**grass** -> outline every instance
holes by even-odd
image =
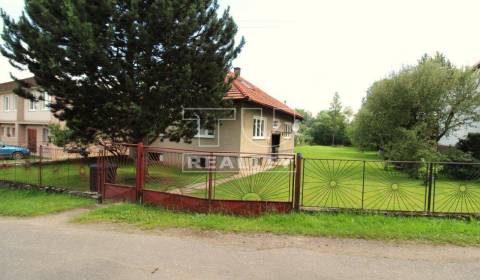
[[[4,188],[0,188],[0,216],[34,216],[58,212],[70,209],[92,205],[96,202],[90,199],[71,196],[63,194],[51,194],[35,190],[20,190]]]
[[[295,153],[302,153],[302,157],[325,159],[335,159],[358,160],[381,160],[381,158],[376,151],[367,151],[363,152],[354,147],[342,147],[322,146],[316,145],[314,146],[298,146],[294,148]]]
[[[108,222],[133,225],[141,229],[170,228],[189,228],[203,230],[215,230],[229,232],[262,233],[353,238],[381,240],[410,241],[425,243],[465,245],[480,245],[480,221],[476,220],[465,221],[449,219],[418,217],[391,217],[379,215],[361,215],[345,213],[337,214],[315,213],[295,213],[283,215],[277,214],[267,214],[252,218],[222,215],[211,215],[184,213],[175,213],[150,206],[143,206],[128,204],[115,204],[105,208],[96,209],[78,216],[74,221],[80,223]]]

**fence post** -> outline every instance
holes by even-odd
[[[428,163],[428,183],[427,181],[428,186],[427,205],[427,212],[431,213],[431,208],[432,190],[433,172],[433,163]]]
[[[212,172],[213,156],[211,152],[210,155],[208,157],[208,163],[207,161],[208,167],[208,183],[207,188],[208,194],[207,200],[208,198],[208,211],[210,214],[211,210],[211,205],[213,190],[213,174]]]
[[[362,178],[362,186],[361,203],[361,208],[363,211],[364,207],[364,202],[365,186],[365,178],[366,166],[366,162],[364,159],[363,163]]]
[[[136,199],[137,203],[142,203],[142,193],[144,181],[145,167],[144,146],[144,145],[141,141],[136,147]]]
[[[106,191],[105,189],[106,165],[106,160],[107,154],[105,150],[106,149],[102,149],[100,153],[100,157],[97,161],[97,169],[98,187],[102,197],[102,203],[105,199]]]
[[[39,148],[39,178],[38,176],[39,182],[38,181],[40,189],[43,185],[42,179],[43,168],[42,164],[43,158],[43,145],[40,145]]]
[[[294,210],[298,211],[300,208],[300,204],[301,184],[302,179],[301,181],[302,160],[302,155],[301,153],[297,153],[296,157],[295,174],[294,195],[294,202],[293,206]]]

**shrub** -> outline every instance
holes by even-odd
[[[478,177],[480,174],[480,165],[474,164],[480,162],[474,158],[471,154],[467,153],[455,148],[450,147],[444,154],[445,159],[444,161],[448,162],[463,163],[467,164],[442,164],[438,171],[440,175],[445,176],[449,178],[463,180],[469,180]]]
[[[465,139],[461,139],[456,145],[457,146],[455,147],[464,152],[469,153],[475,158],[480,160],[480,133],[469,133]]]

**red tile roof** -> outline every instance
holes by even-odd
[[[295,110],[287,106],[287,105],[271,96],[262,90],[241,77],[240,75],[232,82],[232,86],[225,96],[225,99],[238,100],[244,100],[253,102],[258,104],[264,106],[278,110],[290,115],[298,119],[303,119],[303,116],[295,112]],[[234,75],[230,72],[230,76]]]

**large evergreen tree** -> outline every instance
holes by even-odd
[[[219,7],[216,0],[26,0],[24,14],[16,21],[2,11],[4,26],[2,37],[4,41],[1,51],[15,67],[28,70],[33,73],[39,86],[55,99],[50,108],[57,118],[65,121],[73,137],[87,143],[100,139],[104,140],[136,142],[155,139],[161,132],[173,140],[190,139],[196,132],[195,122],[182,122],[182,108],[217,107],[222,105],[222,98],[230,86],[226,77],[232,61],[240,51],[244,40],[237,44],[234,39],[238,29],[227,9],[221,16],[217,14]],[[34,100],[42,99],[42,95],[32,94],[27,85],[18,81],[20,85],[16,91],[18,95]]]

